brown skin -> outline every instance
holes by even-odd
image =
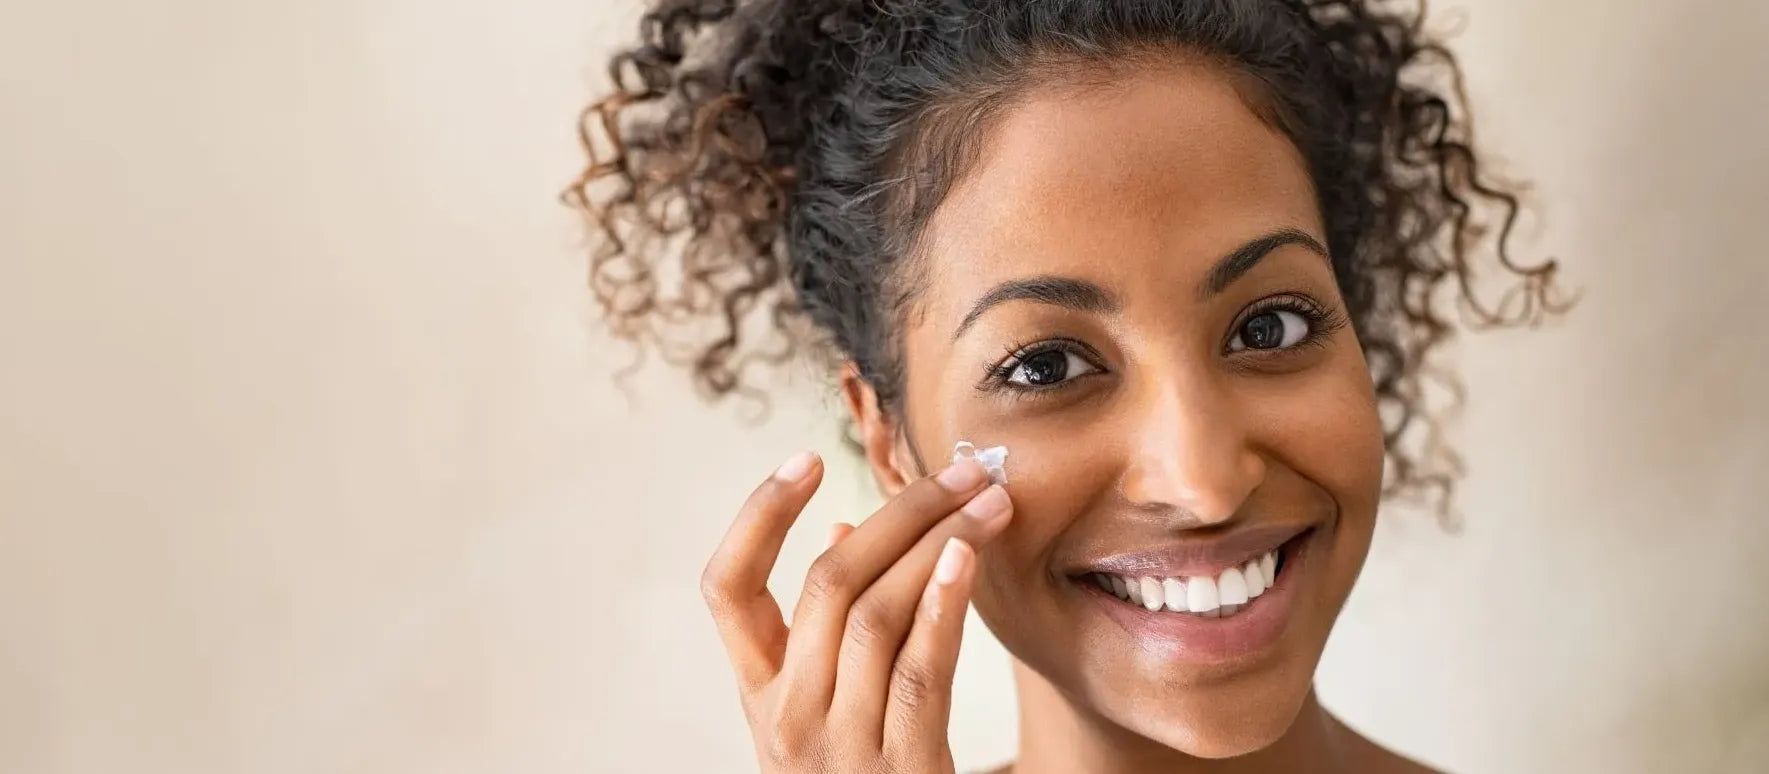
[[[1282,244],[1217,293],[1200,290],[1222,257],[1284,228],[1325,241],[1306,167],[1290,141],[1259,118],[1229,78],[1207,65],[1178,63],[1122,75],[1108,87],[1053,85],[1031,91],[992,126],[982,158],[935,212],[913,266],[917,296],[901,334],[907,366],[902,416],[886,413],[851,370],[844,382],[868,460],[890,503],[817,561],[789,637],[775,612],[741,613],[759,600],[781,536],[815,487],[816,476],[759,490],[708,572],[707,589],[745,686],[745,703],[767,771],[951,771],[944,730],[960,610],[971,594],[983,619],[1016,659],[1022,726],[1018,772],[1427,771],[1370,743],[1327,714],[1313,698],[1312,677],[1325,641],[1368,551],[1380,490],[1384,449],[1368,369],[1349,325],[1327,259],[1303,244]],[[1141,642],[1103,616],[1073,577],[1091,560],[1273,523],[1311,529],[1308,561],[1294,568],[1295,599],[1284,633],[1269,647],[1226,662],[1197,664]],[[939,463],[959,439],[1009,446],[1011,514],[983,521],[952,514],[981,484],[948,491],[923,478],[917,459]],[[1064,338],[1086,345],[1057,387],[1020,393],[983,377],[1018,347]],[[1325,313],[1318,341],[1270,349],[1244,349],[1247,318],[1273,299],[1301,298]],[[1101,290],[1109,302],[1088,310],[1024,298],[992,306],[954,337],[978,299],[1001,283],[1036,276],[1081,280]],[[952,584],[929,582],[937,554],[953,534],[982,549]]]

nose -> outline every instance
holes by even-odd
[[[1124,495],[1140,508],[1178,511],[1194,528],[1223,523],[1233,517],[1265,477],[1265,460],[1252,444],[1242,410],[1235,406],[1233,396],[1219,385],[1193,385],[1183,388],[1167,387],[1148,390],[1141,410],[1134,412],[1132,442],[1121,484]]]

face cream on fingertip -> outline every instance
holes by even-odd
[[[993,484],[1007,484],[1005,461],[1008,455],[1008,449],[1004,446],[997,446],[980,449],[968,441],[959,441],[955,447],[952,459],[953,464],[965,459],[976,459],[988,473]]]

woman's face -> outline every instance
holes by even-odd
[[[1093,723],[1105,721],[1193,755],[1223,757],[1263,748],[1285,733],[1308,694],[1318,656],[1367,553],[1380,489],[1383,449],[1371,380],[1322,247],[1326,239],[1304,161],[1288,139],[1257,117],[1226,75],[1203,66],[1175,66],[1119,79],[1110,86],[1037,90],[993,124],[977,163],[932,217],[914,273],[919,292],[902,333],[906,371],[901,436],[936,467],[959,440],[1006,447],[1015,521],[983,554],[975,605],[1006,648]],[[1219,606],[1234,584],[1222,571],[1233,568],[1245,587],[1266,553],[1278,555],[1275,585],[1233,612]],[[1101,588],[1101,579],[1158,589],[1170,602],[1126,600]],[[1205,577],[1218,599],[1215,613],[1188,612],[1209,607]]]

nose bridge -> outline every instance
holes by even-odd
[[[1251,444],[1244,419],[1228,386],[1212,376],[1169,374],[1147,380],[1140,390],[1132,424],[1135,436],[1122,484],[1125,496],[1139,506],[1174,508],[1203,524],[1217,524],[1232,517],[1264,476],[1264,463]]]

